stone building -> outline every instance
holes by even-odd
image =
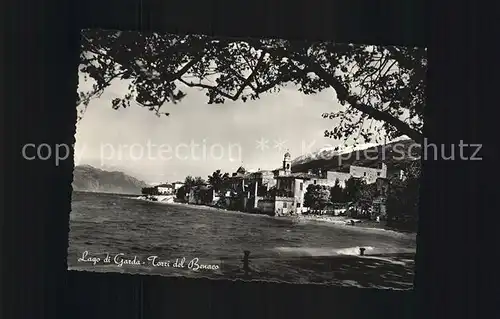
[[[273,171],[265,170],[259,170],[256,172],[248,172],[242,165],[238,170],[229,177],[224,186],[225,192],[223,195],[225,204],[224,205],[233,209],[248,211],[258,211],[257,205],[259,200],[264,199],[264,197],[276,183]]]
[[[291,170],[291,156],[289,152],[285,152],[282,164],[280,169],[274,171],[274,176],[275,184],[271,192],[270,196],[267,196],[266,200],[258,199],[256,201],[256,205],[257,209],[261,210],[269,211],[271,205],[273,214],[277,216],[301,214],[303,209],[304,195],[306,191],[306,184],[316,176],[306,173],[293,173]]]
[[[371,184],[376,182],[378,178],[387,178],[387,167],[385,163],[382,163],[380,169],[367,167],[355,166],[354,165],[350,166],[349,173],[352,177],[360,178],[364,180],[367,184]]]
[[[174,189],[173,185],[165,183],[166,184],[161,184],[154,187],[157,189],[158,194],[165,195],[171,195],[174,193]]]
[[[226,207],[237,210],[258,212],[278,216],[300,214],[304,211],[304,196],[310,184],[333,187],[338,179],[341,187],[345,187],[345,182],[352,177],[363,179],[368,184],[376,183],[380,194],[374,202],[377,210],[383,212],[385,211],[384,191],[387,178],[387,166],[383,163],[380,168],[373,168],[357,166],[350,166],[349,172],[323,171],[319,169],[314,172],[310,170],[306,173],[292,172],[292,160],[290,152],[285,152],[281,168],[272,171],[268,170],[259,170],[255,172],[249,172],[242,165],[226,182],[225,188],[226,190],[221,199]]]

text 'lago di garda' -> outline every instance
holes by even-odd
[[[122,253],[111,255],[108,252],[105,256],[91,255],[88,251],[84,251],[78,259],[78,263],[87,263],[95,266],[99,264],[113,264],[118,267],[129,266],[138,266],[172,268],[183,268],[195,271],[202,270],[210,270],[215,271],[220,269],[220,265],[216,264],[206,264],[201,262],[199,258],[195,257],[196,258],[187,259],[186,257],[178,258],[174,260],[162,259],[158,256],[154,255],[148,256],[144,259],[141,259],[137,256],[130,257]]]

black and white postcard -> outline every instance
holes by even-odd
[[[252,281],[263,281],[389,289],[412,289],[413,284],[423,139],[422,134],[427,62],[425,48],[251,38],[215,38],[202,35],[184,35],[103,30],[82,30],[77,100],[78,118],[77,125],[68,265],[70,270]]]

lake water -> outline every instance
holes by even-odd
[[[70,220],[70,242],[68,256],[68,267],[73,270],[106,271],[177,276],[283,281],[297,283],[313,283],[367,287],[406,289],[411,288],[413,279],[413,257],[416,245],[414,236],[346,226],[286,219],[219,210],[206,207],[141,201],[130,196],[109,194],[74,192]],[[241,259],[245,250],[250,251],[250,274],[243,272]],[[196,271],[188,266],[189,262],[197,257],[196,264],[209,266],[205,269]],[[135,259],[138,263],[119,266],[119,261]],[[360,247],[366,247],[366,257],[357,256]],[[175,261],[186,260],[183,267],[174,267]],[[88,255],[78,261],[86,250]],[[110,255],[109,264],[103,259]],[[91,257],[100,258],[94,262],[90,261]],[[155,259],[155,266],[151,258]]]

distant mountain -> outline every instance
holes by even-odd
[[[348,172],[351,165],[379,168],[383,162],[387,165],[389,173],[404,168],[407,164],[420,156],[421,152],[421,148],[414,145],[418,145],[412,139],[405,139],[385,144],[387,145],[366,144],[353,148],[336,150],[333,148],[325,148],[313,153],[302,156],[297,158],[292,161],[292,172],[306,172],[311,169],[314,170],[320,169],[344,172]]]
[[[118,171],[107,171],[88,165],[75,166],[72,186],[74,191],[85,191],[106,192],[117,193],[136,194],[140,194],[143,187],[147,187],[149,185],[145,182]]]

